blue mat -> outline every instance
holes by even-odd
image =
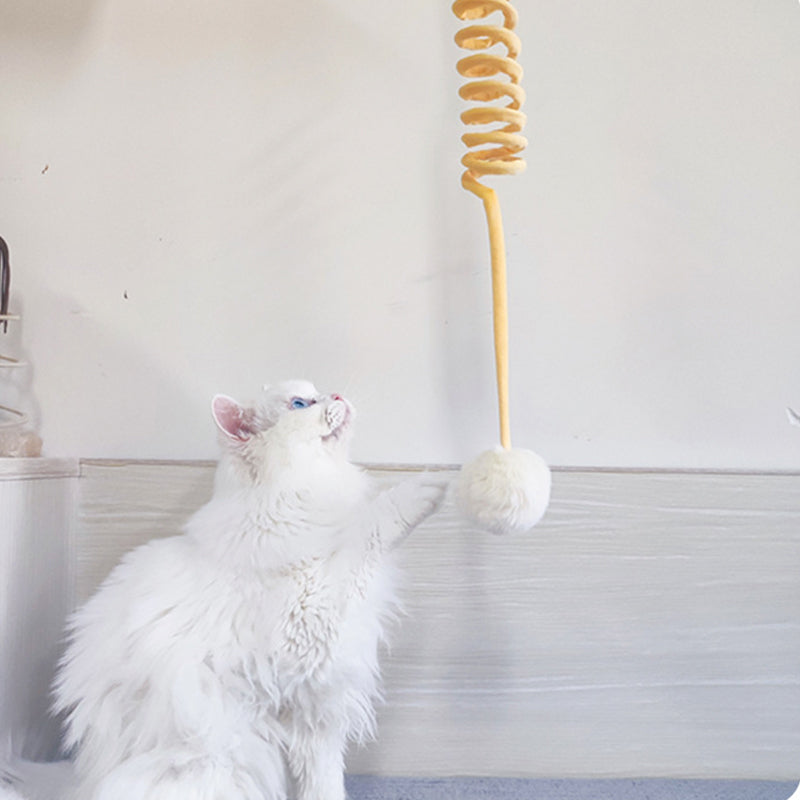
[[[787,800],[797,788],[798,782],[686,780],[597,780],[555,779],[546,780],[497,778],[448,778],[424,779],[392,778],[373,776],[347,776],[347,788],[349,800]]]

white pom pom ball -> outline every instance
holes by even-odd
[[[463,466],[456,480],[456,502],[464,514],[480,526],[497,535],[526,532],[542,519],[549,503],[551,487],[551,473],[545,461],[531,450],[499,447],[482,453],[473,461]]]

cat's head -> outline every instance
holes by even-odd
[[[227,458],[225,468],[236,484],[251,485],[274,482],[319,471],[347,462],[354,410],[351,404],[338,394],[320,394],[309,381],[290,381],[265,388],[261,402],[245,407],[226,395],[216,395],[212,402],[212,415],[221,433],[221,442]]]

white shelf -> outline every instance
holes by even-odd
[[[21,480],[30,479],[79,477],[79,460],[75,458],[54,458],[46,457],[28,458],[0,457],[0,481],[7,480]]]

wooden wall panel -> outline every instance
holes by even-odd
[[[500,539],[470,528],[448,503],[437,516],[421,526],[402,548],[407,615],[384,662],[387,688],[378,741],[350,758],[352,771],[407,775],[642,776],[794,779],[800,772],[800,475],[579,471],[555,473],[553,500],[544,523],[527,536]],[[85,597],[124,550],[152,536],[169,535],[210,495],[213,466],[208,464],[86,462],[82,465],[78,573],[79,596]],[[376,479],[387,484],[404,477],[404,470],[374,469]]]

